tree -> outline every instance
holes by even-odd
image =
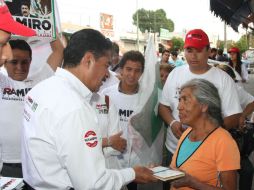
[[[172,48],[174,50],[183,50],[184,42],[182,38],[173,37],[171,40],[173,45]]]
[[[224,41],[220,40],[217,40],[217,42],[216,46],[218,49],[222,49],[223,50],[225,45]]]
[[[220,49],[224,49],[225,48],[225,44],[224,41],[220,40],[217,40],[217,45],[216,43],[217,46],[216,47]],[[235,42],[231,40],[227,40],[227,45],[226,49],[228,50],[232,47],[235,46],[235,44],[234,46]]]
[[[241,53],[242,53],[249,49],[248,44],[247,38],[246,35],[245,35],[241,36],[241,38],[236,42],[236,46],[239,48]]]
[[[171,32],[175,31],[174,30],[174,22],[166,17],[166,13],[163,9],[159,9],[155,11],[150,10],[146,10],[142,8],[142,9],[137,10],[133,15],[133,24],[137,26],[137,15],[138,13],[139,23],[139,28],[143,34],[146,30],[151,32],[154,33],[159,32],[161,27],[162,28],[169,30]]]

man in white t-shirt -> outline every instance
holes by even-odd
[[[103,90],[102,93],[109,96],[113,103],[116,107],[118,111],[120,121],[119,122],[120,127],[123,132],[123,136],[127,141],[127,147],[126,151],[122,154],[118,156],[120,163],[122,168],[133,166],[139,163],[139,158],[132,149],[132,138],[128,131],[128,125],[130,117],[138,103],[139,80],[144,70],[144,56],[140,52],[136,51],[129,51],[124,54],[119,64],[120,69],[121,81],[117,84]],[[132,190],[137,188],[135,183],[132,183],[127,186],[129,190]]]
[[[207,62],[210,51],[209,40],[207,34],[203,30],[199,29],[195,29],[188,32],[186,36],[184,45],[185,53],[186,60],[188,64],[175,68],[169,75],[163,89],[162,96],[159,107],[159,113],[168,126],[166,141],[165,145],[168,151],[167,159],[165,164],[168,166],[170,164],[171,156],[174,152],[179,138],[187,126],[182,126],[179,120],[178,112],[177,107],[178,105],[179,91],[182,85],[186,82],[194,78],[200,78],[205,79],[213,83],[218,89],[222,104],[222,108],[224,119],[224,124],[225,128],[237,127],[239,116],[242,111],[234,82],[228,75],[219,69],[208,65]]]
[[[92,93],[98,91],[106,75],[111,57],[112,43],[109,39],[105,38],[100,32],[92,29],[84,29],[77,32],[72,35],[68,44],[64,51],[64,59],[63,68],[58,68],[54,76],[36,85],[25,97],[25,103],[23,124],[22,147],[22,167],[24,180],[33,188],[37,190],[48,189],[46,190],[65,189],[96,189],[100,190],[119,189],[124,185],[134,180],[138,182],[149,182],[156,181],[152,174],[152,171],[147,168],[137,166],[120,170],[114,170],[106,169],[104,156],[102,152],[102,137],[97,116],[94,109],[90,104]]]
[[[125,139],[121,137],[122,133],[120,129],[118,112],[116,108],[112,103],[108,96],[103,95],[98,93],[93,93],[90,103],[91,105],[94,109],[98,118],[99,128],[101,133],[102,139],[102,143],[103,151],[106,162],[106,167],[110,169],[119,169],[121,168],[118,160],[117,157],[119,155],[125,150],[126,146],[126,139]]]
[[[48,59],[48,64],[44,64],[38,71],[31,75],[27,78],[32,58],[32,52],[31,48],[27,42],[23,40],[17,40],[10,40],[9,43],[11,47],[13,56],[12,59],[6,60],[4,63],[8,76],[6,76],[0,73],[0,96],[1,94],[0,103],[0,112],[2,117],[0,121],[0,131],[5,131],[5,133],[0,133],[1,155],[2,155],[3,167],[1,173],[1,175],[8,177],[22,177],[21,158],[21,135],[23,111],[23,103],[24,97],[28,92],[31,88],[41,81],[53,75],[56,67],[61,65],[63,54],[63,47],[59,39],[51,43],[52,48],[53,52]]]
[[[28,36],[27,37],[36,35],[35,31],[26,27],[18,22],[14,21],[6,5],[3,0],[0,0],[0,67],[8,60],[12,59],[12,52],[10,46],[8,42],[11,36],[11,33],[24,36]],[[14,82],[3,74],[1,72],[0,75],[0,85],[1,83],[0,98],[1,96],[0,102],[7,101],[12,98],[13,98],[14,94],[18,94],[20,95],[26,92],[26,89],[20,90],[16,91],[11,84],[15,83]],[[9,107],[5,109],[1,102],[0,105],[0,109],[2,109],[1,114],[0,124],[1,130],[1,135],[6,135],[11,130],[8,125],[8,123],[11,119],[13,121],[17,119],[13,114],[11,118],[10,115],[7,121],[6,118],[6,112],[14,113],[16,111],[16,107],[12,107],[10,110],[10,107]],[[2,161],[5,158],[1,156],[6,152],[0,144],[0,158],[2,157],[0,161],[0,171],[2,168]],[[2,136],[0,139],[0,143],[2,144],[3,138],[2,140]],[[6,85],[4,92],[2,86]],[[19,101],[19,97],[16,97],[17,101]],[[14,138],[16,137],[9,136],[9,138]],[[20,164],[18,170],[20,171]],[[20,84],[16,84],[17,87]],[[3,100],[4,97],[7,100]],[[20,159],[19,158],[19,163],[20,163]],[[20,141],[19,144],[20,146]],[[15,154],[17,153],[12,153]]]

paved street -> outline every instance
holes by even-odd
[[[244,87],[246,90],[247,91],[254,96],[254,74],[249,74],[249,80],[248,82],[244,84]],[[253,164],[254,164],[254,152],[249,156],[251,157],[249,157]],[[253,178],[252,189],[253,190],[254,190],[254,180]]]
[[[249,81],[248,82],[244,84],[244,87],[246,90],[247,91],[254,96],[254,74],[249,74]]]

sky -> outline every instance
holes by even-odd
[[[167,15],[175,24],[175,28],[174,32],[182,32],[184,29],[188,31],[189,29],[200,28],[208,33],[209,38],[216,36],[217,39],[224,40],[224,23],[218,18],[213,15],[209,8],[210,0],[124,0],[75,0],[57,0],[60,14],[61,22],[70,22],[74,24],[85,25],[83,26],[89,25],[99,29],[99,13],[106,13],[114,16],[114,26],[115,34],[121,34],[125,31],[135,31],[135,28],[132,23],[132,16],[138,8],[142,8],[149,10],[164,9]],[[236,41],[246,32],[243,29],[239,29],[239,33],[234,32],[231,27],[227,27],[227,38]]]

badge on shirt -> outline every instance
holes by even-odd
[[[108,114],[108,109],[106,104],[96,104],[96,109],[99,114]]]
[[[35,112],[38,106],[38,102],[37,104],[29,95],[25,101],[26,104],[31,108],[33,112]]]
[[[85,142],[87,146],[92,148],[97,146],[98,142],[98,139],[96,133],[93,131],[89,131],[85,133],[84,137],[83,137]]]

